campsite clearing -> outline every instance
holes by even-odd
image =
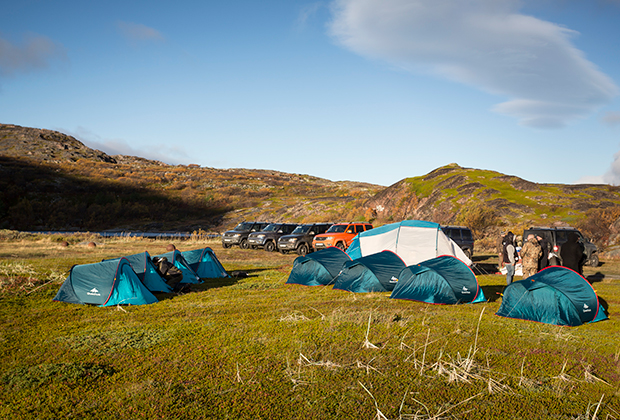
[[[355,294],[322,286],[314,287],[286,284],[295,256],[232,248],[223,250],[217,241],[186,241],[174,243],[182,251],[211,246],[227,271],[245,270],[247,278],[208,279],[186,295],[158,294],[159,302],[151,305],[102,307],[52,302],[70,267],[147,251],[152,255],[162,254],[169,242],[150,239],[40,236],[12,237],[0,240],[0,416],[4,418],[67,418],[302,419],[440,419],[548,419],[620,419],[620,310],[620,262],[604,260],[601,267],[585,269],[604,306],[609,308],[609,320],[571,328],[498,317],[505,277],[492,274],[477,276],[488,303],[438,306],[389,298],[389,293]],[[474,256],[474,262],[489,273],[496,256]],[[98,243],[95,248],[86,247],[87,242]]]

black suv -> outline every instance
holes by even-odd
[[[300,255],[305,255],[309,252],[313,252],[312,242],[315,235],[324,233],[331,227],[332,223],[317,223],[313,224],[306,224],[300,225],[289,235],[280,237],[278,241],[278,249],[283,253],[287,253],[291,251],[295,251]]]
[[[585,264],[596,268],[599,264],[598,247],[587,238],[582,235],[580,231],[575,228],[569,227],[559,227],[555,228],[551,227],[531,227],[523,232],[523,240],[525,241],[530,233],[546,239],[550,246],[550,251],[555,255],[549,261],[551,265],[561,265],[560,253],[561,247],[568,239],[568,234],[572,232],[576,233],[579,238],[579,242],[584,246]]]
[[[226,231],[222,236],[222,246],[225,248],[229,248],[234,245],[238,245],[242,249],[246,249],[249,247],[247,239],[250,233],[260,231],[270,224],[266,222],[252,222],[244,221],[236,226],[233,230]]]
[[[265,251],[272,252],[277,249],[277,241],[282,236],[292,233],[297,226],[297,224],[277,223],[272,223],[259,232],[250,233],[248,237],[248,243],[250,247],[254,249],[259,248],[264,248]]]
[[[469,259],[471,259],[473,255],[474,247],[474,241],[472,233],[470,229],[466,227],[460,226],[442,226],[441,228],[443,232],[459,246],[464,252]]]

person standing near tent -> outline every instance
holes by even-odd
[[[188,285],[179,283],[183,280],[183,274],[181,270],[168,261],[166,257],[154,257],[153,262],[156,268],[159,273],[165,280],[168,285],[172,288],[174,292],[180,292],[190,285]]]
[[[502,243],[503,255],[503,262],[506,269],[506,279],[507,285],[511,284],[514,276],[515,270],[515,266],[519,259],[519,256],[514,245],[514,234],[509,231],[504,238]]]
[[[526,242],[521,250],[522,265],[523,273],[523,279],[528,278],[532,276],[537,273],[539,260],[542,254],[542,250],[534,234],[531,234],[527,236]]]
[[[503,232],[499,236],[497,244],[498,262],[498,270],[501,270],[504,265],[503,256],[504,256],[503,249],[504,246],[503,243],[505,236]]]
[[[562,245],[560,255],[562,261],[562,265],[575,271],[580,274],[583,274],[582,268],[585,260],[584,247],[579,241],[579,237],[575,232],[570,232],[568,235],[567,242]]]
[[[549,253],[550,251],[549,242],[544,238],[537,234],[536,238],[540,247],[542,252],[540,257],[538,261],[538,271],[539,271],[549,266]]]

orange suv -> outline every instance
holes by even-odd
[[[350,223],[338,223],[331,226],[324,234],[316,235],[313,240],[312,245],[315,250],[323,249],[331,246],[335,246],[343,250],[346,250],[356,235],[360,233],[373,228],[372,224],[359,222],[354,222]]]

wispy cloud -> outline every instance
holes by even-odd
[[[131,43],[146,42],[159,42],[165,40],[164,36],[156,29],[137,23],[118,21],[117,23],[117,27],[122,35]]]
[[[296,26],[298,29],[302,29],[306,26],[307,22],[317,14],[320,9],[324,6],[324,2],[315,2],[306,5],[302,7],[300,11],[296,22]]]
[[[9,76],[48,68],[54,60],[66,60],[67,56],[63,46],[53,41],[49,38],[41,35],[32,34],[25,37],[23,42],[18,45],[14,44],[8,40],[0,37],[0,75]]]
[[[601,120],[606,124],[613,126],[620,124],[620,112],[607,112],[602,118]]]
[[[74,131],[63,129],[58,129],[58,131],[68,134],[83,142],[87,146],[94,149],[102,151],[109,155],[120,155],[135,156],[163,162],[174,165],[187,163],[191,159],[182,147],[159,144],[150,145],[147,149],[142,148],[138,149],[133,147],[123,139],[109,139],[103,138],[84,127],[79,127]]]
[[[508,99],[492,108],[496,112],[517,118],[522,125],[543,128],[561,127],[576,119],[588,116],[599,107],[609,102],[619,92],[616,84],[584,56],[570,41],[578,33],[562,26],[519,13],[520,0],[335,0],[332,4],[333,20],[330,26],[331,34],[340,44],[357,53],[372,58],[384,60],[403,68],[416,72],[426,72],[469,85]]]

